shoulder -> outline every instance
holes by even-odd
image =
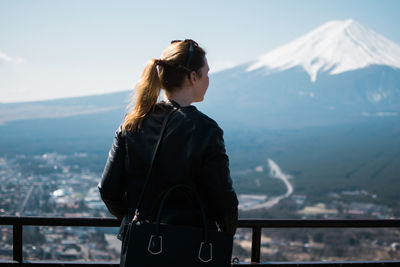
[[[123,126],[121,123],[117,129],[116,129],[115,133],[115,137],[120,138],[123,136]]]
[[[196,106],[190,106],[185,108],[183,111],[189,114],[195,124],[200,127],[204,129],[208,132],[220,135],[224,134],[223,133],[223,131],[216,121],[209,116],[198,110]]]
[[[126,131],[123,130],[123,124],[122,124],[116,129],[114,137],[114,142],[119,144],[120,143],[124,141],[125,139]]]
[[[188,132],[188,129],[193,129],[192,133],[196,136],[199,135],[204,140],[211,137],[211,138],[216,136],[221,137],[223,136],[223,131],[216,121],[209,116],[200,111],[196,106],[190,105],[183,107],[179,107],[173,116],[171,120],[172,123],[186,129],[186,130],[182,132]],[[155,113],[164,112],[174,106],[168,102],[158,102],[154,111]]]

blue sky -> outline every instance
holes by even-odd
[[[25,101],[104,93],[132,89],[147,60],[158,57],[171,40],[178,39],[192,38],[206,49],[211,70],[216,71],[233,65],[247,62],[308,32],[328,21],[352,18],[400,45],[400,21],[397,17],[400,12],[400,1],[394,0],[334,0],[321,0],[209,1],[112,1],[90,0],[48,1],[0,0],[0,102]]]

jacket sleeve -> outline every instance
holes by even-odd
[[[119,127],[115,134],[114,141],[110,150],[103,174],[101,180],[98,185],[101,197],[111,214],[115,216],[119,219],[123,218],[127,211],[127,203],[125,191],[124,180],[124,162],[126,150],[125,149],[125,141],[122,132],[122,127]]]
[[[214,215],[221,230],[235,235],[238,216],[238,202],[236,194],[232,186],[232,181],[230,176],[229,163],[229,159],[226,153],[223,137],[223,131],[218,127],[216,131],[210,137],[210,142],[206,150],[206,152],[202,170],[202,181],[207,198],[206,202],[209,210]]]

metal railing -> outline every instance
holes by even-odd
[[[240,263],[237,265],[256,266],[309,266],[307,265],[336,266],[400,266],[400,260],[374,261],[341,261],[327,262],[323,261],[319,262],[274,262],[260,263],[261,249],[261,233],[263,228],[400,228],[400,220],[391,219],[379,220],[348,220],[334,219],[312,220],[284,219],[240,219],[238,222],[238,228],[248,228],[252,229],[251,263]],[[25,266],[29,265],[52,266],[94,266],[98,267],[103,266],[119,266],[118,262],[79,262],[57,261],[23,261],[23,226],[63,226],[96,227],[117,227],[121,224],[119,220],[110,218],[76,218],[54,217],[36,217],[0,216],[0,225],[13,226],[13,261],[0,261],[0,265]]]

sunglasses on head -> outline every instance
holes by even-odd
[[[181,42],[185,42],[189,43],[189,49],[187,58],[185,66],[186,67],[188,68],[193,55],[194,50],[194,46],[198,46],[198,43],[191,39],[186,39],[184,40],[175,40],[171,41],[171,45],[172,43]]]

